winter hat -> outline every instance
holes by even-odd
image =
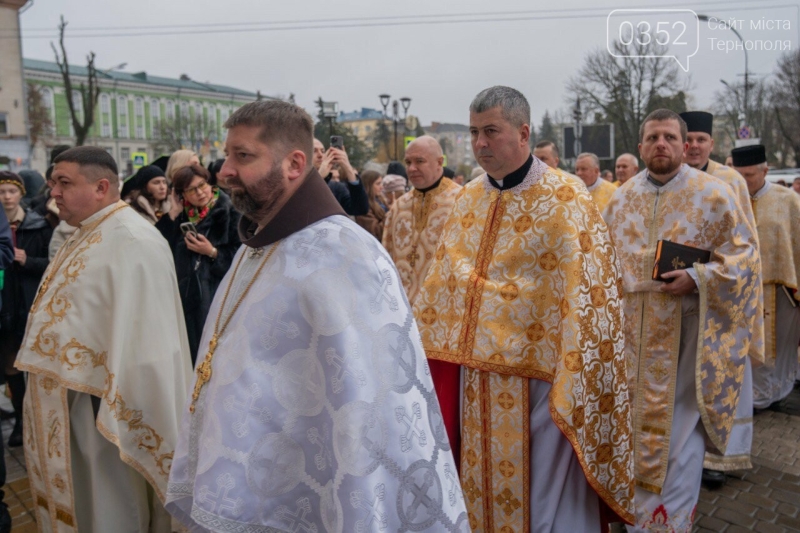
[[[382,188],[384,193],[395,192],[405,192],[406,183],[406,179],[402,176],[394,174],[387,174],[382,181]]]

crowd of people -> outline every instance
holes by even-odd
[[[557,145],[549,139],[531,145],[530,106],[519,90],[498,86],[480,92],[469,106],[471,142],[479,167],[468,177],[444,167],[442,148],[432,136],[417,137],[385,171],[353,169],[344,147],[328,147],[313,137],[313,119],[293,103],[264,100],[243,106],[227,120],[226,158],[203,167],[196,153],[182,149],[121,181],[115,161],[100,147],[56,147],[47,177],[0,172],[0,267],[3,271],[0,346],[4,374],[15,420],[8,446],[24,446],[37,523],[43,531],[431,531],[607,532],[613,523],[632,531],[690,532],[702,481],[715,488],[725,483],[726,471],[750,468],[753,414],[788,395],[798,374],[800,242],[792,230],[800,220],[800,194],[769,181],[765,148],[757,145],[733,149],[730,166],[711,161],[713,115],[655,110],[640,125],[639,155],[621,154],[612,172],[603,170],[595,153],[578,154],[573,175],[561,169]],[[7,510],[0,531],[11,528]]]

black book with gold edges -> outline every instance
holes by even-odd
[[[661,275],[668,272],[690,268],[696,263],[704,264],[710,261],[711,253],[710,251],[665,240],[658,240],[655,261],[652,279],[664,282],[668,282],[672,280],[662,278]]]

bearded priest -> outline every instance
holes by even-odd
[[[59,250],[44,275],[32,307],[16,367],[29,373],[28,388],[24,401],[24,449],[39,531],[78,532],[171,532],[171,521],[163,506],[182,407],[191,377],[190,355],[172,256],[168,245],[157,230],[120,199],[117,167],[113,158],[101,147],[81,146],[62,152],[54,161],[52,192],[62,221],[78,228]]]
[[[632,445],[630,414],[623,348],[620,282],[616,255],[605,224],[587,189],[577,180],[533,157],[530,150],[530,107],[524,96],[514,88],[498,86],[479,92],[470,106],[470,129],[473,152],[486,173],[464,186],[448,219],[433,262],[414,307],[428,358],[462,366],[463,392],[461,399],[461,475],[473,532],[511,531],[530,532],[572,531],[599,532],[614,514],[626,521],[633,520]]]
[[[392,260],[374,237],[349,219],[312,163],[313,120],[303,109],[285,101],[256,101],[239,108],[227,121],[226,160],[218,175],[222,185],[230,189],[233,203],[242,214],[239,230],[243,245],[214,300],[200,345],[202,354],[193,391],[186,408],[168,491],[168,510],[193,531],[248,532],[290,531],[295,532],[413,531],[464,532],[469,530],[459,479],[415,323]]]
[[[636,524],[629,532],[660,530],[690,533],[700,489],[705,448],[724,457],[731,442],[738,406],[745,391],[744,384],[753,337],[750,326],[759,310],[761,271],[755,235],[731,188],[717,178],[683,164],[682,159],[688,146],[686,123],[674,112],[661,108],[649,114],[639,128],[639,153],[647,168],[619,187],[604,213],[622,265],[625,317],[625,349],[634,407]]]

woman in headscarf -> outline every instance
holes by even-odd
[[[406,184],[406,179],[400,175],[391,174],[387,174],[382,181],[383,198],[387,207],[390,208],[396,199],[403,195],[407,191],[405,190]]]

